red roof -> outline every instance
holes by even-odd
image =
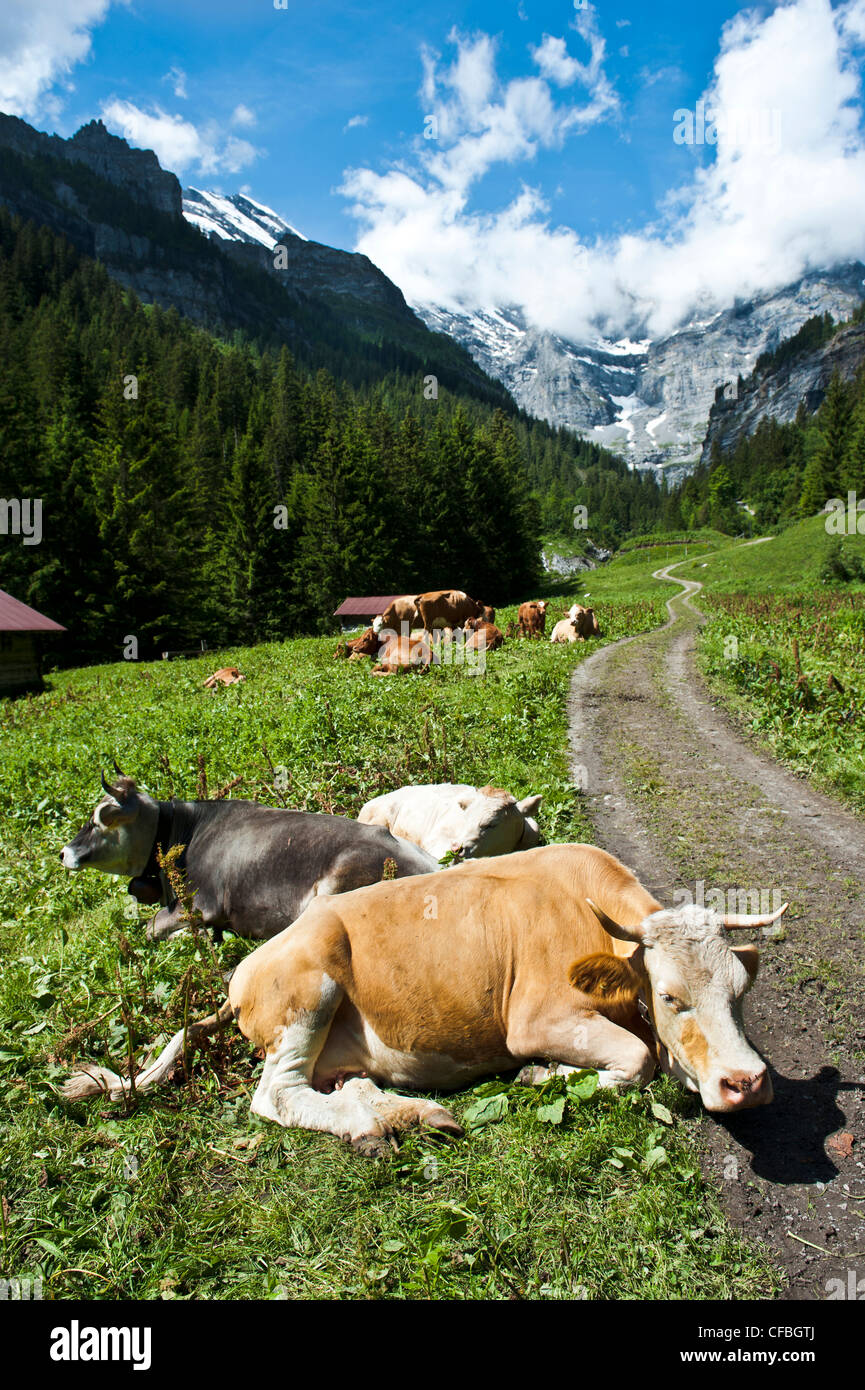
[[[355,616],[378,616],[384,613],[392,601],[401,595],[390,595],[388,596],[354,597],[347,598],[335,611],[334,616],[344,617]]]
[[[66,631],[65,627],[42,615],[35,610],[0,590],[0,631],[22,631],[27,632],[46,631]]]

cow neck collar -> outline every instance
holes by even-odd
[[[173,896],[167,879],[159,866],[159,855],[167,852],[172,843],[175,814],[175,803],[173,799],[169,802],[159,802],[156,829],[148,860],[142,873],[131,880],[127,890],[140,902],[150,905],[158,903],[164,907],[169,906]]]

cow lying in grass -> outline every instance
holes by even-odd
[[[371,799],[359,810],[358,819],[361,823],[383,825],[394,835],[417,844],[438,861],[449,852],[464,857],[481,857],[499,855],[535,847],[540,837],[537,821],[532,818],[541,803],[541,796],[532,796],[518,802],[506,791],[490,786],[479,789],[469,784],[410,785]]]
[[[104,872],[131,876],[129,891],[142,902],[163,904],[148,928],[148,935],[159,940],[184,927],[184,913],[156,859],[158,849],[164,854],[175,845],[186,846],[177,864],[194,893],[194,905],[206,926],[261,941],[275,935],[295,920],[316,895],[340,893],[382,879],[387,860],[393,860],[397,878],[437,870],[437,862],[415,845],[395,838],[385,829],[336,816],[270,808],[242,800],[158,802],[139,789],[131,778],[120,776],[113,787],[103,779],[104,795],[90,820],[60,854],[67,870],[94,868]]]
[[[423,1091],[464,1088],[485,1074],[522,1067],[521,1080],[536,1082],[580,1068],[596,1068],[602,1088],[645,1085],[660,1060],[714,1111],[731,1112],[768,1103],[773,1095],[767,1068],[745,1037],[740,1009],[759,966],[756,946],[731,947],[725,927],[758,927],[777,917],[726,918],[694,905],[665,911],[624,866],[602,850],[586,845],[556,845],[502,858],[473,860],[440,874],[387,882],[312,903],[292,927],[245,957],[231,979],[228,1004],[201,1028],[209,1032],[235,1017],[244,1035],[266,1053],[252,1111],[281,1125],[332,1133],[369,1156],[384,1153],[396,1133],[418,1123],[458,1136],[461,1129],[449,1111],[430,1099],[385,1092],[382,1085]],[[101,1067],[70,1077],[64,1092],[71,1100],[102,1093],[119,1100],[131,1083]],[[169,1075],[184,1045],[181,1031],[135,1084],[138,1094]],[[655,1035],[649,1040],[637,1011],[642,996]]]

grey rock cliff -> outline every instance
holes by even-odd
[[[820,348],[746,380],[741,392],[733,384],[726,394],[723,386],[719,387],[711,411],[702,453],[703,461],[709,461],[715,442],[725,452],[733,449],[740,438],[751,436],[762,420],[772,417],[782,423],[794,420],[801,402],[812,413],[821,403],[836,369],[844,380],[850,380],[865,361],[865,324],[859,323],[845,327]]]
[[[175,175],[162,169],[154,151],[134,149],[123,139],[110,134],[101,121],[95,120],[82,127],[68,140],[55,135],[50,136],[37,131],[18,118],[0,113],[0,144],[28,157],[46,156],[84,164],[100,177],[121,188],[137,201],[177,218],[182,216],[182,196],[180,184]]]
[[[524,409],[556,425],[566,426],[624,456],[633,467],[673,466],[677,475],[689,471],[700,458],[717,387],[750,373],[758,356],[794,334],[810,316],[828,311],[837,319],[846,318],[865,293],[865,267],[858,263],[831,270],[812,272],[785,288],[741,302],[708,318],[693,321],[662,340],[578,343],[533,328],[518,311],[505,309],[458,313],[431,306],[418,305],[418,313],[430,327],[452,334],[488,372],[503,382]]]

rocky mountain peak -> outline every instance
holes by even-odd
[[[178,219],[182,216],[182,196],[179,182],[174,174],[162,169],[154,151],[131,148],[125,139],[111,134],[100,119],[93,120],[83,126],[69,139],[39,132],[16,117],[0,114],[0,144],[27,158],[43,156],[84,164],[100,177],[121,188],[134,199]]]

